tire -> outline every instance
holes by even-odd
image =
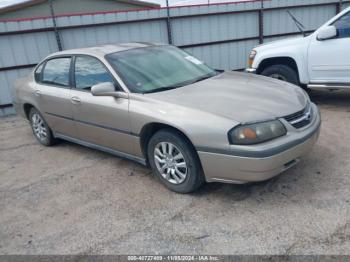
[[[193,192],[204,183],[204,177],[201,165],[197,154],[190,142],[183,135],[168,129],[157,131],[149,141],[147,153],[149,162],[154,174],[166,187],[175,192],[184,194]],[[170,149],[172,146],[172,152],[170,155]],[[162,164],[159,159],[163,161]]]
[[[35,137],[39,142],[40,143],[45,146],[49,146],[54,145],[57,141],[54,137],[51,130],[41,114],[37,109],[33,108],[32,107],[29,113],[29,119],[33,133]]]
[[[290,67],[286,65],[278,64],[280,65],[273,65],[268,67],[262,71],[261,75],[262,75],[273,78],[288,82],[298,86],[300,85],[299,77],[296,71]]]

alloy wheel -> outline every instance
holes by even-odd
[[[40,141],[44,141],[47,137],[47,129],[45,125],[45,123],[43,119],[38,113],[34,113],[32,116],[31,120],[32,124],[32,127],[35,135]]]
[[[180,184],[184,182],[187,176],[188,169],[186,161],[181,151],[173,144],[169,142],[162,142],[157,144],[154,150],[154,160],[157,168],[162,177],[172,184]]]

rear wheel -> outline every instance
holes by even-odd
[[[188,193],[192,192],[202,185],[204,181],[202,170],[198,157],[192,146],[185,137],[171,130],[162,130],[158,132],[150,139],[147,152],[149,161],[154,174],[158,177],[163,184],[171,190],[180,193]]]
[[[32,108],[29,113],[29,118],[33,133],[37,140],[42,144],[46,146],[50,146],[54,144],[56,140],[53,136],[51,130],[42,116],[38,110],[34,108]]]
[[[278,64],[280,65],[273,65],[268,67],[262,71],[261,75],[262,75],[291,83],[295,85],[300,85],[299,78],[297,72],[292,68],[286,65]]]

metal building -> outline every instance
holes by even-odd
[[[21,19],[5,21],[0,21],[0,114],[8,113],[11,109],[12,98],[11,93],[11,86],[15,79],[26,74],[42,59],[49,54],[59,50],[59,42],[63,49],[91,46],[109,43],[132,42],[156,42],[171,43],[181,47],[197,56],[211,66],[220,69],[232,70],[245,68],[249,51],[255,46],[261,43],[288,37],[302,37],[296,26],[287,14],[287,9],[304,24],[307,32],[311,32],[335,15],[342,9],[350,6],[350,0],[253,0],[244,2],[194,6],[151,9],[140,11],[117,12],[113,11],[84,15],[58,16],[54,20],[50,17],[35,19]]]
[[[112,10],[117,11],[137,9],[158,8],[160,7],[160,5],[144,1],[134,0],[62,0],[51,0],[54,7],[54,11],[56,15],[70,14],[75,13],[86,13],[106,11],[110,11]],[[0,19],[7,19],[30,18],[47,16],[51,15],[50,9],[50,5],[49,0],[30,0],[28,1],[23,1],[13,5],[6,7],[0,9]]]

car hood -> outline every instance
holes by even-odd
[[[294,46],[301,45],[305,43],[305,38],[306,40],[309,36],[306,37],[300,36],[296,37],[295,37],[288,39],[274,41],[267,43],[259,45],[255,48],[254,49],[261,52],[263,50],[267,49],[272,50],[270,49],[276,48],[290,46]]]
[[[150,98],[160,101],[209,113],[234,120],[242,123],[247,122],[261,121],[280,117],[292,114],[303,109],[306,105],[308,98],[300,88],[282,81],[260,76],[250,74],[234,72],[225,72],[217,76],[191,85],[175,89],[146,95]]]

